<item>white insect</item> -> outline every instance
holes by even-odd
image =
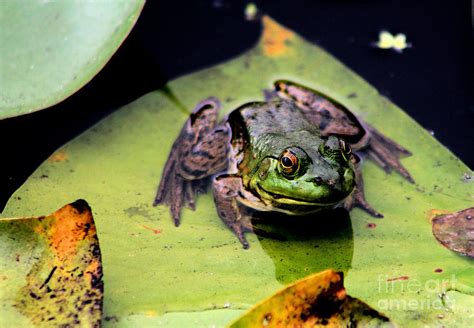
[[[383,49],[391,49],[397,52],[402,53],[404,49],[408,48],[412,46],[411,43],[407,43],[406,40],[406,35],[401,33],[400,33],[396,35],[393,35],[389,32],[384,30],[379,33],[379,38],[378,42],[374,44],[377,47]]]

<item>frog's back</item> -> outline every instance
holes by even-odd
[[[299,130],[307,130],[318,135],[318,130],[311,124],[307,121],[303,114],[296,105],[287,101],[275,101],[271,102],[256,102],[243,105],[232,112],[229,117],[229,122],[234,132],[232,136],[247,139],[252,144],[264,136],[273,135],[287,135]]]

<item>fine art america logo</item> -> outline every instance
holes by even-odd
[[[378,304],[378,308],[382,310],[427,310],[431,309],[438,310],[453,310],[455,306],[455,301],[450,299],[446,293],[449,290],[454,290],[456,285],[456,280],[455,275],[445,279],[430,279],[422,281],[404,276],[393,278],[387,275],[378,275],[378,292],[384,294],[396,294],[403,295],[402,299],[392,298],[379,299]]]

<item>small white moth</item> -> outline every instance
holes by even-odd
[[[378,42],[374,43],[373,45],[381,49],[391,49],[397,52],[402,53],[404,49],[411,47],[411,43],[407,43],[405,34],[400,33],[394,36],[389,32],[384,30],[379,33],[379,38]]]

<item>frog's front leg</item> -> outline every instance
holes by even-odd
[[[349,197],[345,201],[343,205],[345,209],[350,210],[354,208],[354,207],[358,207],[364,210],[368,213],[374,217],[381,218],[384,216],[377,211],[369,204],[365,198],[364,189],[364,184],[361,169],[358,165],[355,168],[355,178],[356,184],[353,191]]]
[[[213,182],[213,194],[218,214],[221,219],[235,234],[246,250],[250,246],[244,235],[245,232],[253,232],[252,224],[249,216],[244,213],[246,212],[241,210],[238,200],[240,190],[242,190],[242,181],[240,177],[229,175],[222,175],[216,177]]]
[[[184,125],[178,137],[174,142],[164,169],[153,205],[164,204],[169,205],[176,227],[180,222],[181,207],[186,206],[194,210],[196,192],[205,191],[208,177],[225,169],[227,165],[227,154],[229,134],[226,126],[216,128],[217,116],[220,105],[218,100],[214,98],[209,98],[198,104]]]

